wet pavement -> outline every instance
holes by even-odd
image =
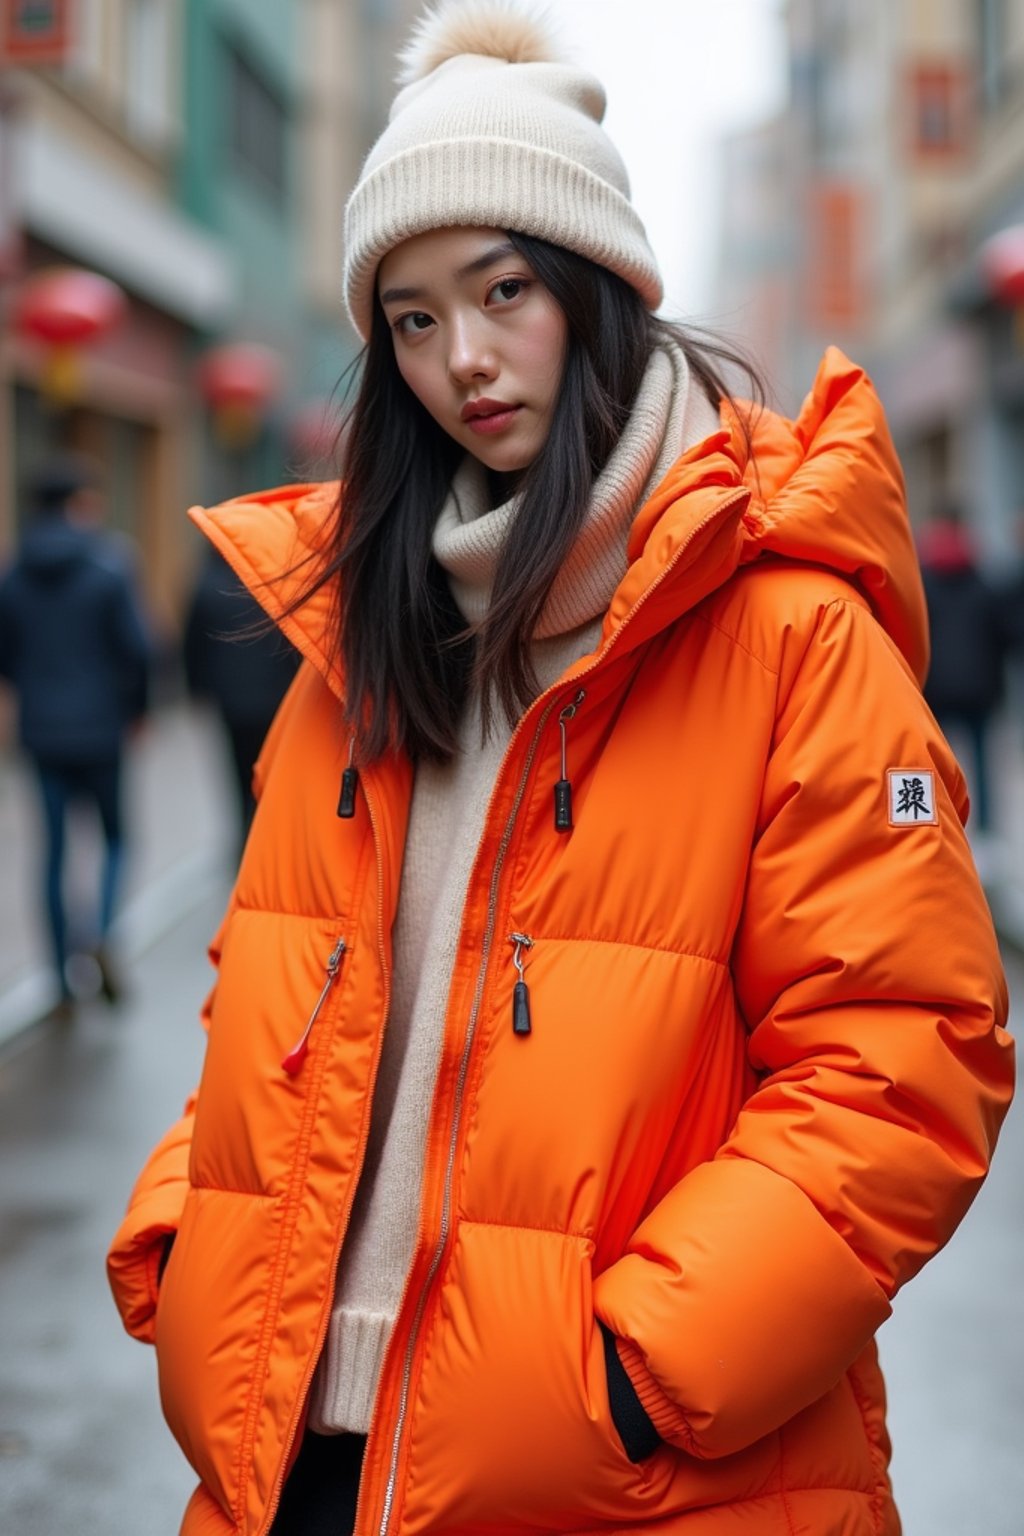
[[[951,1242],[896,1299],[894,1313],[878,1336],[890,1398],[889,1426],[894,1448],[892,1476],[906,1536],[1022,1536],[1024,1525],[1024,1285],[1024,1093],[1007,1116],[990,1176]],[[1004,955],[1011,992],[1011,1028],[1018,1040],[1024,1027],[1024,960],[1013,951]]]
[[[176,1115],[198,1072],[203,1044],[196,1013],[210,980],[204,946],[216,926],[225,893],[221,886],[137,959],[134,999],[113,1013],[90,1007],[69,1030],[40,1029],[8,1045],[0,1063],[0,1527],[1,1536],[66,1536],[69,1529],[106,1536],[173,1536],[192,1482],[191,1474],[160,1419],[151,1352],[123,1336],[106,1287],[102,1260],[135,1174],[152,1142]],[[890,1386],[895,1482],[909,1536],[1020,1536],[1024,1503],[1024,1392],[1024,1113],[1011,1114],[992,1177],[950,1247],[907,1289],[880,1338]],[[1017,999],[1024,999],[1024,966],[1011,960],[1011,980]]]
[[[197,1013],[212,974],[204,963],[205,947],[219,917],[224,895],[218,891],[137,962],[134,999],[114,1010],[87,1008],[70,1028],[38,1030],[9,1047],[0,1069],[0,1527],[1,1536],[63,1536],[72,1531],[108,1536],[172,1536],[194,1479],[159,1417],[152,1352],[124,1336],[107,1287],[102,1258],[149,1146],[176,1116],[198,1073],[203,1049]]]

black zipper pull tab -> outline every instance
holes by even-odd
[[[573,828],[572,805],[572,788],[567,769],[567,722],[573,718],[585,696],[585,690],[580,689],[574,700],[562,710],[559,716],[559,725],[561,736],[561,777],[554,786],[554,829],[559,832],[570,832]]]
[[[519,980],[515,983],[513,991],[513,1033],[522,1037],[531,1034],[531,1019],[528,987],[524,978],[525,963],[522,957],[524,949],[532,948],[533,940],[526,934],[514,932],[509,935],[509,942],[514,945],[513,963],[519,974]]]
[[[350,736],[350,743],[348,764],[342,774],[339,799],[337,809],[337,817],[343,819],[352,819],[355,814],[355,800],[359,779],[358,771],[353,764],[355,740],[355,732]]]
[[[298,1074],[308,1055],[311,1035],[313,1027],[331,988],[336,980],[346,949],[344,938],[338,938],[326,964],[326,977],[320,994],[314,1006],[302,1035],[281,1061],[281,1066],[288,1075],[293,1077]]]

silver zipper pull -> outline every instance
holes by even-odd
[[[574,700],[561,711],[558,718],[561,737],[561,777],[554,786],[554,829],[559,832],[567,832],[573,830],[572,805],[572,788],[567,769],[567,724],[575,715],[585,696],[585,690],[580,689]]]
[[[507,938],[514,946],[513,963],[519,974],[519,979],[515,984],[513,991],[513,1031],[515,1035],[525,1036],[531,1033],[531,1018],[528,986],[525,981],[525,963],[522,952],[533,947],[533,940],[527,934],[513,931]]]
[[[337,978],[346,949],[344,938],[339,937],[326,963],[326,977],[320,994],[313,1008],[305,1028],[300,1038],[282,1059],[281,1066],[289,1076],[295,1076],[300,1070],[308,1054],[310,1038],[313,1027],[331,988]]]

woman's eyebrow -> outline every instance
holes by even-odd
[[[385,305],[391,302],[401,302],[420,299],[424,296],[424,289],[416,287],[393,287],[381,292],[380,297],[381,304]]]
[[[500,260],[504,260],[517,254],[515,246],[509,241],[505,241],[492,247],[462,267],[456,270],[455,275],[456,280],[460,281],[483,270]]]
[[[454,276],[457,282],[486,269],[499,261],[505,260],[517,254],[515,246],[508,240],[489,248],[483,253],[455,271]],[[410,286],[388,288],[380,293],[380,301],[382,305],[397,302],[405,302],[424,298],[426,290],[421,287]]]

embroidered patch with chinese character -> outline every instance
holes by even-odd
[[[937,825],[938,819],[933,771],[917,768],[888,769],[887,775],[888,797],[888,819],[891,826]]]

